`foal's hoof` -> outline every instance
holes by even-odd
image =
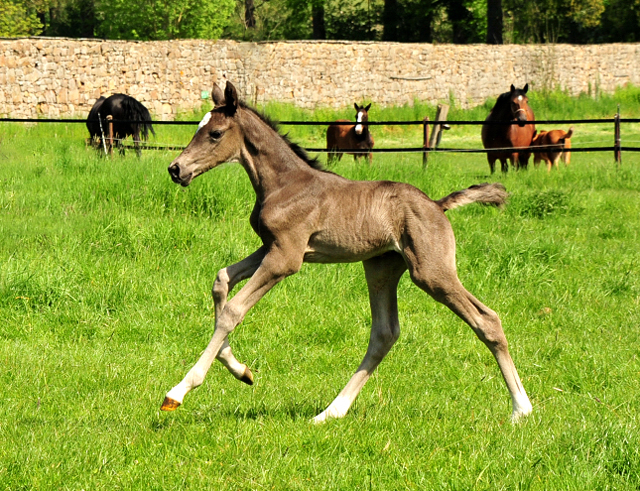
[[[165,398],[162,404],[161,409],[163,411],[173,411],[178,408],[181,404],[181,403],[169,397],[165,397]]]
[[[250,386],[254,384],[254,380],[253,375],[251,371],[248,367],[245,367],[245,370],[242,376],[239,380],[245,383]]]

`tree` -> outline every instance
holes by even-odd
[[[185,38],[216,39],[220,36],[228,22],[235,5],[233,0],[143,0],[136,2],[134,8],[129,0],[102,0],[96,6],[96,15],[98,22],[96,29],[96,36],[113,39],[158,40]]]
[[[0,37],[7,37],[28,36],[37,35],[41,33],[43,25],[39,20],[35,9],[29,7],[26,3],[22,1],[0,0]]]

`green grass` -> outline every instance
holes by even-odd
[[[533,490],[638,489],[640,482],[638,400],[640,396],[639,321],[640,156],[624,152],[622,166],[616,167],[609,153],[573,154],[571,166],[548,174],[544,168],[491,176],[482,155],[432,155],[424,172],[420,155],[376,155],[372,167],[345,158],[332,169],[349,178],[402,180],[413,184],[435,198],[478,182],[499,180],[511,191],[510,205],[503,211],[472,205],[448,213],[457,237],[459,275],[466,287],[500,315],[516,365],[534,406],[534,414],[517,426],[509,423],[510,401],[494,359],[466,325],[403,278],[399,288],[401,338],[362,392],[346,418],[315,427],[308,422],[340,392],[364,355],[371,321],[361,265],[305,265],[300,273],[279,284],[249,313],[230,339],[238,358],[253,367],[257,382],[252,388],[238,382],[216,362],[202,387],[189,394],[180,410],[169,414],[158,411],[165,393],[181,379],[205,347],[213,331],[213,307],[209,292],[218,269],[243,258],[260,244],[247,223],[254,196],[243,170],[235,164],[215,169],[184,189],[171,183],[165,168],[176,153],[144,152],[142,157],[101,159],[83,147],[84,127],[1,125],[0,184],[0,490],[43,489],[215,489],[529,489]],[[194,128],[161,126],[157,141],[187,142]],[[390,132],[377,135],[380,146],[410,140],[411,135]],[[293,137],[318,145],[323,140],[314,131],[294,129]],[[468,131],[470,147],[479,144],[477,128]],[[295,119],[283,113],[292,109],[280,107],[273,110],[278,119]],[[304,114],[316,121],[337,114]],[[406,108],[384,118],[404,119]],[[566,117],[557,110],[537,117]],[[471,112],[455,119],[482,119]],[[575,138],[594,136],[586,128]]]

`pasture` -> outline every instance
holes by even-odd
[[[255,198],[242,167],[230,164],[207,173],[185,189],[172,183],[166,169],[177,152],[128,152],[126,158],[102,159],[82,145],[87,132],[83,125],[0,125],[0,490],[39,489],[99,490],[130,489],[344,489],[505,489],[532,490],[637,489],[640,485],[639,399],[640,293],[640,155],[626,152],[618,169],[611,153],[573,153],[570,167],[548,173],[544,167],[490,176],[485,155],[432,154],[425,172],[419,154],[374,155],[372,167],[346,156],[331,169],[352,179],[387,179],[410,182],[435,199],[482,181],[501,181],[512,195],[504,211],[473,205],[448,212],[457,240],[458,273],[465,287],[500,315],[516,365],[535,411],[517,426],[510,423],[510,398],[492,355],[462,321],[413,285],[405,274],[399,286],[400,339],[365,387],[346,418],[315,426],[309,423],[339,392],[361,361],[369,336],[370,316],[366,286],[361,264],[309,265],[274,288],[249,313],[230,338],[235,355],[253,369],[257,381],[251,388],[237,381],[217,362],[202,386],[191,393],[177,412],[163,413],[158,410],[166,392],[181,379],[205,347],[213,331],[213,305],[210,292],[217,270],[246,256],[259,245],[247,221]],[[565,99],[567,114],[550,98],[531,99],[537,118],[612,117],[615,105],[600,110],[596,103]],[[421,127],[372,130],[378,147],[415,142]],[[460,127],[445,134],[447,146],[479,147],[479,127]],[[613,143],[611,126],[578,127],[573,142]],[[353,117],[352,111],[308,114],[286,107],[267,107],[279,119]],[[195,128],[157,126],[158,142],[187,143]],[[375,112],[373,105],[370,119],[423,119],[419,107]],[[292,128],[293,140],[323,146],[322,128]],[[481,119],[482,108],[464,113],[452,111],[449,119]],[[622,140],[640,140],[637,126],[625,125]]]

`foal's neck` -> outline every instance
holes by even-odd
[[[288,143],[276,130],[260,119],[258,115],[247,109],[242,109],[241,117],[244,140],[241,155],[241,162],[250,179],[258,200],[262,201],[271,193],[280,189],[295,179],[291,173],[312,174],[314,170],[295,153]]]

